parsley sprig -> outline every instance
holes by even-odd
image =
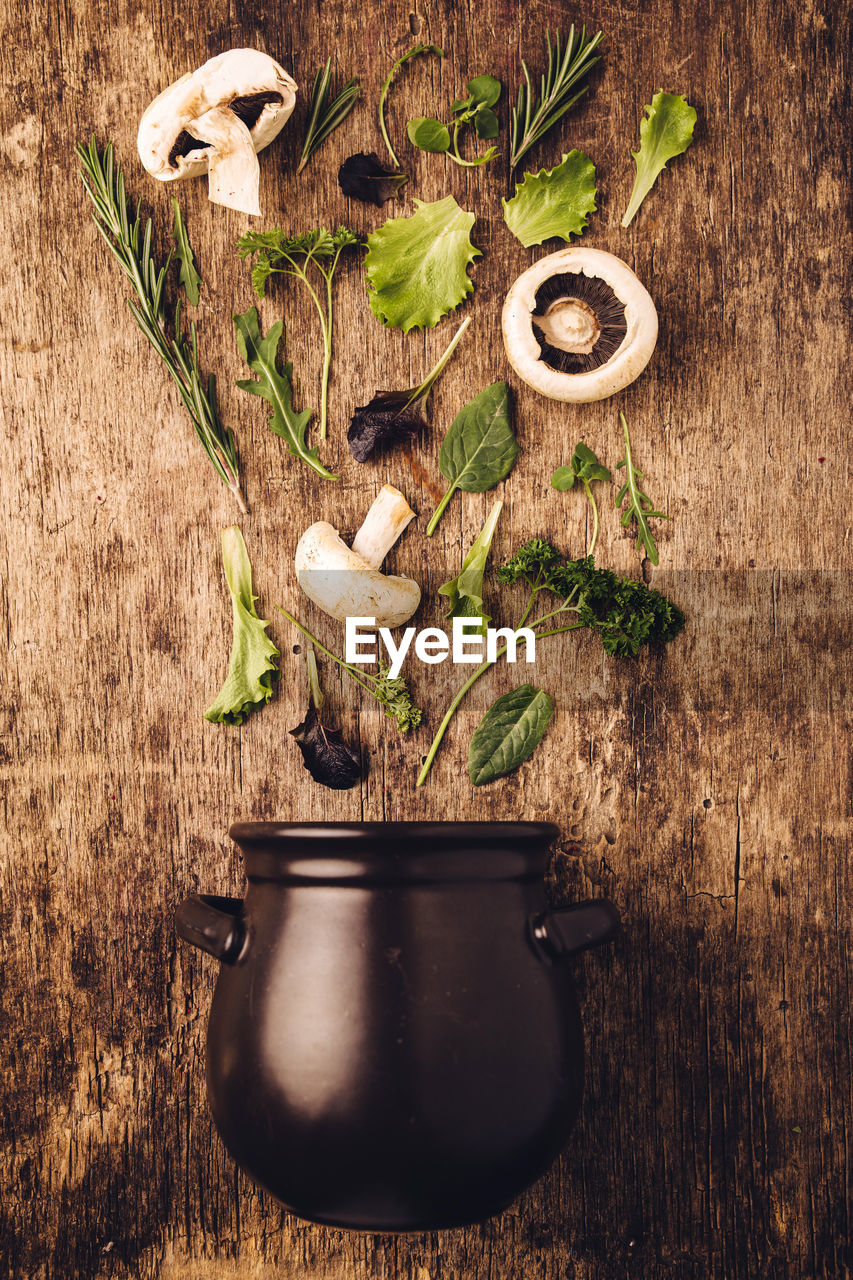
[[[312,90],[301,157],[296,172],[300,173],[318,148],[345,119],[354,107],[360,94],[360,85],[357,78],[350,79],[336,97],[330,103],[331,67],[331,57],[328,57],[325,66],[320,66],[316,73]]]
[[[564,558],[555,547],[544,539],[534,539],[525,544],[499,569],[498,578],[503,584],[525,583],[528,588],[528,598],[515,630],[528,625],[538,639],[578,629],[589,629],[598,634],[605,652],[612,656],[636,656],[644,646],[654,643],[667,643],[681,631],[685,620],[682,611],[666,597],[642,582],[595,567],[592,556],[571,560]],[[457,709],[472,686],[495,663],[487,660],[473,672],[454,697],[434,737],[417,780],[418,787],[425,782],[444,735]],[[543,592],[556,596],[561,603],[530,620],[538,599]],[[507,652],[505,645],[497,650],[495,662]]]
[[[523,157],[545,133],[549,131],[587,90],[588,85],[584,84],[574,92],[575,87],[601,58],[594,55],[603,37],[601,30],[593,37],[587,40],[584,27],[578,36],[573,24],[564,48],[558,31],[552,44],[549,29],[546,33],[548,64],[547,72],[542,75],[538,102],[527,64],[522,60],[524,80],[519,89],[518,102],[512,113],[510,166],[513,170]]]
[[[196,325],[193,320],[188,333],[183,329],[180,300],[175,304],[170,316],[165,290],[174,250],[158,265],[153,254],[153,225],[150,218],[142,225],[141,204],[132,218],[121,162],[115,160],[113,142],[108,142],[102,154],[93,136],[88,145],[78,144],[75,149],[80,166],[83,185],[92,204],[95,226],[131,286],[136,298],[128,298],[128,306],[139,328],[158,355],[175,384],[207,457],[219,477],[234,495],[242,512],[248,511],[240,489],[236,445],[232,431],[223,425],[217,409],[215,376],[211,373],[205,381],[200,371]],[[197,299],[199,278],[194,270],[187,233],[177,210],[174,233],[182,264],[181,279],[188,297]],[[173,337],[166,334],[170,319]]]

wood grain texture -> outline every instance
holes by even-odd
[[[8,662],[1,692],[4,840],[2,908],[2,1274],[28,1280],[290,1280],[618,1280],[741,1280],[847,1276],[852,1263],[850,1227],[850,647],[849,224],[845,219],[849,65],[837,7],[825,0],[785,8],[767,0],[593,0],[584,12],[555,3],[316,3],[58,3],[25,7],[6,3],[0,145],[3,152],[2,612]],[[514,383],[522,454],[508,483],[494,557],[541,533],[579,555],[587,528],[580,496],[550,492],[547,480],[581,436],[612,466],[620,455],[616,407],[624,407],[652,495],[675,519],[661,527],[659,584],[687,608],[690,626],[668,653],[612,664],[589,638],[556,640],[540,672],[559,704],[546,744],[517,775],[481,792],[460,784],[466,741],[484,706],[513,679],[496,671],[464,708],[421,792],[412,785],[429,731],[407,741],[327,669],[323,676],[342,729],[361,742],[370,769],[362,789],[336,795],[311,785],[287,733],[303,712],[292,635],[274,623],[286,674],[275,702],[237,731],[201,719],[224,671],[231,636],[217,541],[237,511],[205,461],[165,376],[130,320],[117,274],[93,229],[72,156],[77,139],[114,137],[133,191],[168,235],[170,192],[147,180],[135,158],[135,127],[144,104],[179,74],[229,46],[254,45],[279,56],[302,88],[294,120],[261,160],[265,225],[347,222],[364,233],[383,216],[339,195],[336,167],[353,150],[381,148],[373,109],[386,67],[417,38],[440,42],[448,57],[413,63],[394,91],[388,119],[412,178],[399,209],[452,192],[477,215],[472,332],[434,394],[431,432],[415,453],[359,468],[344,448],[349,413],[376,388],[414,384],[445,344],[457,320],[406,338],[372,319],[355,262],[341,271],[328,459],[341,468],[334,489],[299,467],[267,429],[264,406],[233,388],[242,372],[229,317],[251,303],[250,277],[232,249],[245,219],[209,205],[203,180],[179,191],[205,284],[199,315],[204,361],[218,373],[223,417],[236,428],[250,516],[242,520],[264,613],[298,604],[291,553],[306,518],[330,517],[352,532],[381,482],[397,483],[425,517],[436,499],[439,439],[462,400],[507,372],[497,326],[506,286],[534,256],[511,239],[499,211],[507,170],[464,171],[407,147],[404,121],[453,98],[469,75],[492,70],[514,94],[522,53],[539,69],[544,29],[575,19],[606,30],[605,58],[591,93],[529,158],[534,167],[577,145],[596,161],[600,204],[583,242],[623,255],[653,292],[662,329],[651,367],[616,403],[560,407]],[[566,834],[551,876],[558,898],[608,893],[624,912],[624,940],[577,965],[589,1044],[586,1106],[575,1139],[552,1171],[501,1218],[467,1231],[399,1238],[324,1231],[291,1218],[235,1172],[204,1108],[203,1037],[215,966],[175,942],[171,911],[189,891],[241,892],[241,870],[225,833],[233,819],[552,817]],[[671,166],[629,230],[621,231],[642,104],[660,87],[687,94],[700,111],[695,146]],[[365,99],[298,180],[293,179],[309,82],[328,50],[338,76],[360,75]],[[440,583],[476,534],[494,495],[457,497],[430,544],[413,528],[392,558],[398,569]],[[316,404],[320,354],[311,306],[293,289],[273,289],[261,312],[266,326],[283,313],[299,404]],[[605,510],[600,558],[617,569],[636,570],[634,542]],[[435,725],[446,685],[418,671],[413,682]]]

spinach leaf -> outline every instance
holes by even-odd
[[[203,714],[209,722],[239,725],[253,712],[261,708],[272,697],[273,681],[278,673],[274,660],[280,653],[266,633],[268,622],[260,619],[255,609],[255,597],[252,593],[252,570],[244,539],[238,526],[234,525],[223,531],[222,538],[223,565],[232,603],[233,621],[233,641],[227,677],[215,701]]]
[[[515,770],[530,756],[544,735],[553,713],[553,701],[547,693],[529,684],[524,684],[498,698],[482,719],[471,740],[468,759],[468,772],[472,783],[477,786],[486,784]]]
[[[508,475],[520,450],[509,421],[510,395],[506,382],[496,382],[483,390],[463,408],[453,421],[442,444],[439,457],[439,466],[442,474],[450,483],[426,529],[428,537],[432,535],[451,498],[457,489],[467,492],[483,492],[492,488]]]

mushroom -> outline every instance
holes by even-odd
[[[526,383],[549,398],[574,402],[588,402],[606,398],[633,382],[648,363],[655,346],[658,329],[657,312],[649,294],[628,265],[611,253],[584,247],[569,247],[539,260],[516,280],[505,299],[502,315],[502,329],[509,363]]]
[[[350,548],[343,541],[334,527],[326,521],[315,522],[303,533],[296,548],[295,565],[299,584],[307,596],[328,614],[340,621],[353,617],[375,617],[377,626],[394,627],[406,622],[417,610],[422,596],[417,582],[405,577],[382,575],[380,568],[386,556],[415,515],[402,493],[386,483],[372,505]]]
[[[188,73],[167,88],[148,106],[140,122],[137,140],[138,152],[145,169],[160,181],[173,181],[209,173],[209,194],[211,201],[259,217],[259,167],[256,154],[277,136],[294,109],[297,85],[284,69],[270,56],[252,49],[234,49],[209,59],[193,73]]]

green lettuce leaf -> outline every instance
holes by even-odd
[[[480,634],[484,634],[491,617],[485,613],[482,594],[484,573],[494,533],[503,503],[499,499],[494,505],[479,535],[464,560],[460,573],[452,580],[439,587],[439,594],[448,597],[450,605],[445,617],[477,617],[481,619]]]
[[[432,204],[415,200],[416,213],[409,217],[391,219],[367,237],[368,251],[364,262],[371,310],[387,326],[400,327],[405,333],[416,327],[432,327],[474,290],[466,268],[481,252],[471,243],[469,235],[476,216],[460,208],[453,196],[449,196]]]
[[[693,131],[698,114],[682,97],[660,91],[653,98],[651,104],[644,107],[647,117],[642,118],[640,129],[641,142],[639,151],[631,153],[636,165],[636,177],[630,200],[621,225],[627,228],[668,161],[683,153],[693,140]]]
[[[214,702],[203,714],[209,722],[239,725],[253,712],[270,700],[277,671],[274,660],[280,653],[266,633],[268,622],[260,619],[255,609],[255,597],[252,593],[252,570],[245,543],[239,528],[235,525],[224,530],[222,537],[223,565],[232,602],[233,618],[233,641],[227,677]]]
[[[588,214],[596,211],[595,165],[582,151],[572,150],[568,155],[564,154],[561,163],[551,170],[541,169],[538,174],[527,173],[510,201],[503,199],[504,218],[509,229],[526,248],[557,236],[568,242],[572,234],[579,235],[587,225]]]

